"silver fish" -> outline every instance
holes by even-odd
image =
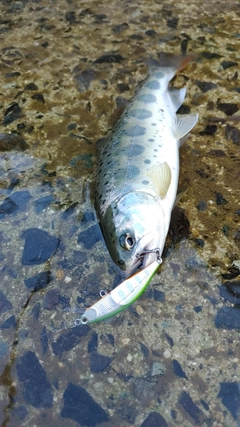
[[[152,73],[133,100],[126,109],[107,142],[100,149],[96,183],[96,199],[98,215],[105,240],[110,253],[115,263],[129,276],[139,267],[144,268],[156,260],[154,250],[157,249],[161,257],[170,223],[171,214],[176,198],[179,175],[179,149],[198,120],[198,114],[180,115],[175,114],[185,99],[186,89],[169,89],[168,84],[178,70],[182,69],[191,59],[191,57],[177,57],[173,63],[165,64]]]

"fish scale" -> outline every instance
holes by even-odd
[[[100,151],[97,174],[97,182],[96,199],[99,218],[107,246],[114,261],[129,275],[139,267],[140,262],[138,256],[143,251],[159,248],[161,254],[163,249],[170,222],[171,213],[176,197],[179,173],[179,147],[197,121],[197,115],[176,116],[176,112],[182,103],[186,93],[185,89],[173,90],[168,89],[168,84],[178,69],[188,63],[191,58],[177,58],[174,65],[164,66],[152,73],[133,100],[126,109],[109,138]],[[153,261],[153,254],[148,254],[144,260],[144,267]]]

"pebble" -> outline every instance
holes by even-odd
[[[37,408],[46,408],[52,407],[53,403],[53,397],[52,393],[51,386],[47,378],[46,372],[43,367],[40,363],[35,353],[31,351],[28,351],[22,356],[17,359],[16,366],[17,373],[19,381],[22,383],[23,396],[26,403],[31,405]]]
[[[24,247],[22,258],[22,265],[37,265],[42,264],[48,260],[54,253],[57,249],[61,241],[56,237],[51,235],[47,232],[38,228],[30,228],[22,232],[21,238],[25,238],[25,242]]]
[[[157,412],[151,412],[147,417],[140,427],[168,427],[168,424],[161,414]]]
[[[77,346],[81,341],[81,337],[87,335],[90,329],[87,325],[79,325],[66,332],[65,332],[58,337],[56,341],[52,342],[52,349],[54,354],[60,357],[61,357],[63,353],[68,351]]]
[[[222,382],[224,383],[220,383],[220,390],[218,396],[221,400],[223,404],[228,410],[231,414],[236,421],[239,417],[239,412],[240,404],[239,406],[240,398],[240,383],[238,382]]]
[[[96,242],[102,240],[102,236],[99,227],[99,225],[92,225],[92,226],[88,228],[88,229],[81,232],[78,236],[78,241],[77,239],[78,244],[82,244],[83,245],[85,249],[92,249]]]
[[[95,373],[98,373],[103,371],[111,364],[112,358],[102,355],[95,351],[90,354],[90,370]]]
[[[180,364],[176,359],[173,359],[172,366],[173,366],[173,370],[176,376],[178,376],[178,377],[187,379],[187,377]]]
[[[24,212],[31,197],[30,193],[27,191],[19,191],[13,193],[9,196],[1,203],[0,208],[0,220],[5,218],[6,216],[11,214],[15,215],[20,212]]]
[[[53,279],[51,275],[50,271],[43,271],[45,272],[41,272],[34,276],[30,278],[24,280],[24,282],[27,288],[32,291],[35,292],[45,288],[51,281]]]
[[[71,383],[70,382],[64,392],[64,406],[61,412],[61,416],[72,420],[83,426],[89,427],[93,427],[98,424],[110,421],[106,412],[91,396],[84,388],[78,385]]]
[[[156,361],[157,362],[153,362],[151,370],[151,376],[162,375],[166,372],[166,368],[164,364]]]
[[[216,328],[222,328],[231,330],[232,329],[240,329],[240,311],[238,307],[231,307],[225,306],[227,307],[222,307],[219,309],[215,318],[215,324]]]
[[[24,151],[29,148],[29,146],[26,142],[24,138],[17,134],[13,133],[8,134],[4,133],[0,133],[0,151],[8,151],[12,150],[19,151]]]
[[[179,398],[179,403],[190,416],[194,421],[196,425],[203,425],[203,413],[193,401],[191,397],[186,391],[182,391]]]
[[[1,314],[11,309],[12,309],[12,305],[10,301],[8,300],[1,290],[0,291],[0,314]]]

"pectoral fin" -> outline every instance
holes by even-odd
[[[147,175],[150,177],[154,184],[157,188],[159,192],[160,197],[163,198],[165,197],[169,188],[171,181],[172,176],[171,175],[171,170],[169,166],[166,162],[160,164],[154,165],[148,170]]]
[[[198,121],[198,114],[189,114],[187,115],[177,115],[173,127],[174,134],[176,139],[179,140],[179,145],[182,146],[186,139],[188,134]]]

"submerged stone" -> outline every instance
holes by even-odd
[[[24,247],[22,258],[22,265],[37,265],[42,264],[48,260],[56,251],[61,241],[56,237],[51,235],[47,232],[38,228],[29,228],[22,233],[22,238],[25,238],[25,242]]]
[[[240,308],[236,307],[221,307],[218,311],[216,316],[215,319],[215,325],[217,328],[234,329],[240,329]]]
[[[49,284],[52,279],[52,277],[50,271],[43,271],[45,272],[41,272],[34,276],[30,278],[24,280],[24,282],[27,288],[32,291],[35,292],[41,289],[43,289]]]
[[[31,351],[28,351],[22,356],[18,358],[16,365],[17,374],[20,382],[22,383],[23,396],[27,404],[29,404],[37,408],[51,407],[53,403],[53,397],[50,383],[48,381],[46,372],[43,367],[40,363],[35,353]]]
[[[168,424],[161,414],[157,412],[151,412],[147,417],[140,427],[168,427]]]
[[[9,214],[15,215],[20,212],[24,212],[26,209],[27,204],[32,196],[30,194],[28,191],[18,191],[13,193],[4,200],[0,206],[0,219],[4,219],[6,215],[11,215]]]
[[[100,354],[96,352],[92,352],[90,356],[90,370],[95,373],[101,372],[105,370],[110,364],[112,360],[112,358]]]
[[[0,291],[0,314],[1,314],[11,309],[12,309],[12,305],[10,301],[8,300],[1,290]]]
[[[81,232],[78,236],[78,243],[83,244],[83,245],[85,249],[91,249],[95,244],[97,242],[103,239],[102,238],[101,232],[98,225],[92,225],[92,226],[88,228],[88,229]]]
[[[173,366],[173,370],[176,376],[178,376],[178,377],[187,379],[187,377],[180,364],[177,360],[174,359],[172,364]]]
[[[187,412],[197,425],[202,425],[203,417],[203,413],[193,401],[191,397],[186,391],[182,391],[179,398],[179,402],[180,404],[184,409]]]
[[[52,349],[54,354],[61,357],[64,352],[70,350],[79,344],[81,340],[81,337],[86,335],[89,332],[90,328],[86,325],[79,325],[66,332],[59,336],[57,340],[53,342],[52,343]]]
[[[78,423],[82,426],[93,427],[98,424],[109,421],[109,418],[106,412],[91,396],[84,388],[78,385],[72,384],[74,383],[69,383],[64,393],[64,406],[61,412],[61,416],[64,418],[68,418]]]
[[[220,390],[217,398],[221,398],[223,404],[228,410],[236,421],[239,417],[240,405],[240,383],[238,382],[222,382],[224,383],[220,383]]]

